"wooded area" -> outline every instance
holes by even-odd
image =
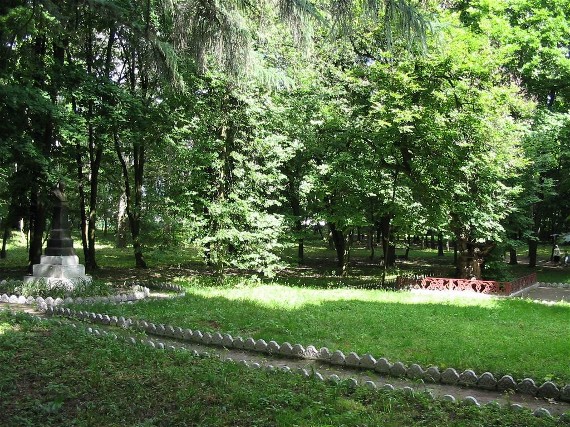
[[[271,274],[279,265],[279,251],[284,242],[297,242],[299,262],[303,262],[303,240],[324,223],[336,250],[340,275],[347,272],[354,235],[367,234],[372,255],[376,244],[382,249],[384,264],[394,262],[394,236],[431,236],[457,244],[457,277],[481,276],[476,267],[483,259],[489,269],[508,249],[515,264],[517,249],[528,246],[530,267],[536,265],[536,245],[570,230],[570,0],[336,1],[74,0],[4,0],[0,6],[0,216],[3,235],[2,258],[12,229],[20,229],[29,235],[29,266],[38,263],[49,226],[51,189],[61,180],[66,184],[73,225],[80,235],[85,265],[90,270],[97,269],[96,243],[98,236],[115,234],[117,246],[132,245],[136,267],[145,268],[144,247],[194,244],[204,248],[204,260],[221,272],[229,266]]]

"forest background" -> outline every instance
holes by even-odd
[[[3,237],[0,257],[6,257],[6,243],[16,227],[26,234],[29,266],[38,263],[49,226],[51,189],[61,180],[65,183],[75,232],[81,237],[82,257],[89,271],[98,270],[96,239],[114,234],[117,247],[132,245],[135,266],[146,268],[145,247],[175,248],[192,245],[203,249],[204,261],[221,273],[231,267],[271,275],[281,267],[283,246],[294,242],[299,263],[304,261],[304,241],[320,231],[336,250],[338,274],[346,274],[354,241],[366,234],[372,258],[378,244],[384,265],[394,264],[396,237],[412,243],[414,236],[431,236],[441,243],[452,240],[456,249],[456,276],[501,278],[505,250],[514,264],[519,250],[528,249],[530,267],[536,265],[538,242],[552,240],[570,229],[570,0],[381,1],[242,1],[80,0],[66,2],[10,0],[0,4],[0,215]]]

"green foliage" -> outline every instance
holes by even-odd
[[[487,280],[502,281],[511,281],[517,277],[514,277],[506,264],[504,259],[505,247],[497,244],[485,258],[484,267],[482,273],[482,278]]]
[[[375,1],[269,2],[151,2],[114,0],[72,3],[9,3],[0,19],[0,132],[0,217],[10,223],[26,217],[34,253],[39,257],[44,217],[49,217],[48,186],[61,179],[67,181],[73,221],[82,228],[87,263],[94,263],[95,240],[103,219],[106,225],[128,217],[137,266],[144,267],[143,252],[153,255],[190,244],[203,245],[207,261],[220,273],[235,268],[271,275],[280,268],[280,245],[308,237],[303,221],[325,221],[344,238],[348,258],[354,228],[376,229],[388,217],[392,233],[422,235],[429,229],[444,232],[472,246],[480,239],[510,242],[511,246],[564,231],[569,225],[570,158],[564,144],[568,137],[568,76],[569,0],[557,0],[548,5],[531,0],[451,2]],[[430,33],[427,15],[434,24]]]

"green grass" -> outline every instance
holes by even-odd
[[[520,379],[530,377],[542,381],[551,379],[561,383],[570,383],[569,349],[570,325],[570,304],[564,303],[548,306],[518,299],[476,298],[469,296],[453,296],[372,290],[299,288],[274,284],[263,284],[245,279],[233,280],[226,286],[207,286],[211,279],[197,279],[187,285],[187,295],[181,299],[143,302],[132,305],[101,305],[84,309],[205,331],[221,331],[235,335],[309,345],[347,352],[368,353],[395,361],[461,369],[473,369],[480,374],[488,370],[498,376],[510,374]]]
[[[25,426],[212,426],[394,426],[555,426],[557,421],[534,418],[528,410],[520,412],[491,407],[477,408],[428,399],[424,394],[406,395],[400,392],[374,392],[359,388],[351,390],[344,385],[333,386],[291,374],[253,370],[219,360],[196,358],[185,352],[158,351],[142,346],[132,346],[104,337],[97,338],[67,326],[33,322],[25,316],[14,316],[0,312],[0,425],[8,427]]]

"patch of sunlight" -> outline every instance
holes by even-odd
[[[471,293],[429,292],[399,292],[380,290],[366,290],[337,288],[333,289],[314,289],[300,288],[271,284],[261,284],[246,287],[218,288],[188,287],[186,293],[191,293],[207,298],[223,298],[231,300],[241,300],[251,302],[269,308],[275,308],[283,310],[296,310],[302,307],[320,305],[327,302],[342,301],[348,302],[352,301],[395,304],[441,304],[459,306],[476,306],[484,308],[493,308],[498,306],[499,299],[495,297],[475,295]]]
[[[8,323],[0,323],[0,335],[2,335],[8,331],[14,328]]]

